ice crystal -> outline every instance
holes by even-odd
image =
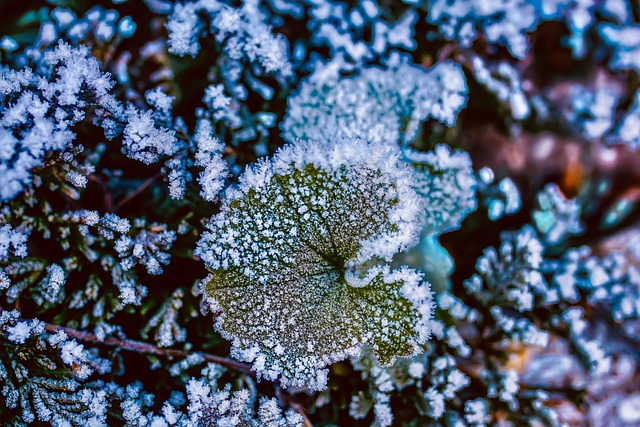
[[[227,193],[224,210],[210,221],[208,232],[203,234],[197,252],[213,273],[203,288],[211,310],[224,312],[216,322],[217,329],[233,343],[233,355],[250,362],[261,377],[281,380],[284,386],[305,385],[312,389],[326,388],[326,365],[358,353],[362,344],[370,344],[384,365],[392,362],[395,357],[414,354],[429,335],[428,320],[431,314],[431,297],[428,285],[421,282],[420,274],[405,267],[394,271],[384,264],[362,269],[373,257],[389,261],[393,255],[415,242],[419,228],[420,202],[411,185],[412,181],[409,169],[398,164],[399,152],[389,146],[357,140],[340,139],[330,142],[303,142],[283,148],[272,159],[247,170],[238,189]]]

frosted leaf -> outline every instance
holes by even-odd
[[[420,122],[432,117],[450,126],[454,125],[458,113],[466,103],[467,97],[466,81],[459,65],[442,61],[427,71],[419,67],[404,64],[388,69],[373,67],[365,68],[353,77],[336,78],[333,74],[327,74],[323,68],[318,76],[312,75],[302,83],[298,94],[289,98],[287,113],[282,126],[284,138],[294,142],[296,138],[322,140],[336,136],[361,138],[371,141],[381,141],[394,144],[411,142],[416,136]]]
[[[212,274],[203,287],[206,299],[213,311],[223,311],[216,321],[216,328],[228,339],[233,341],[232,353],[235,357],[252,363],[259,376],[272,380],[279,378],[284,386],[303,386],[317,390],[326,388],[326,365],[358,353],[363,343],[371,346],[383,364],[390,364],[395,357],[415,354],[428,337],[432,304],[429,286],[421,282],[421,274],[405,267],[392,271],[386,264],[369,267],[377,258],[389,261],[393,255],[415,243],[421,226],[419,198],[413,190],[410,170],[399,161],[399,152],[395,147],[358,140],[335,140],[327,143],[303,142],[282,148],[271,161],[261,163],[245,172],[238,190],[228,192],[222,213],[213,217],[199,243],[196,254],[203,259]]]
[[[468,214],[474,211],[477,207],[475,193],[476,181],[471,164],[471,160],[468,154],[462,151],[452,151],[447,145],[438,145],[434,151],[424,153],[408,149],[403,152],[404,160],[411,164],[415,171],[416,191],[422,196],[426,217],[426,231],[440,233],[449,231],[459,228],[461,223]]]

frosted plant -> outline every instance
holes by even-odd
[[[408,149],[404,150],[403,157],[413,168],[416,183],[414,187],[423,200],[426,218],[426,231],[441,233],[459,228],[462,221],[468,214],[476,209],[475,187],[476,183],[469,155],[462,151],[452,151],[447,145],[439,145],[431,152],[419,152]]]
[[[137,234],[133,237],[124,234],[116,241],[114,246],[120,258],[123,269],[127,270],[134,267],[138,263],[144,265],[148,273],[156,275],[163,274],[162,265],[167,265],[171,257],[167,252],[171,247],[176,238],[176,232],[172,230],[167,230],[165,225],[155,224],[148,225],[142,220],[138,220],[134,225],[138,230]]]
[[[456,40],[464,47],[470,47],[478,36],[478,29],[491,42],[505,45],[513,56],[519,59],[523,59],[528,51],[529,44],[526,32],[533,30],[537,24],[537,16],[535,7],[532,3],[521,0],[507,0],[490,2],[475,0],[431,0],[429,4],[429,11],[426,21],[439,27],[439,35],[451,40]]]
[[[186,330],[180,326],[178,319],[178,313],[183,305],[184,292],[180,287],[169,297],[158,311],[149,321],[142,331],[142,337],[147,338],[150,330],[156,330],[154,338],[160,347],[169,347],[175,344],[186,340]]]
[[[580,85],[574,85],[571,91],[571,108],[566,114],[568,120],[574,126],[588,139],[597,139],[602,137],[613,128],[615,116],[615,108],[618,101],[616,94],[610,88],[601,88],[591,91]]]
[[[490,299],[497,305],[508,304],[520,312],[531,311],[534,307],[534,298],[539,295],[543,300],[551,297],[551,293],[540,272],[542,261],[543,246],[530,226],[526,226],[517,232],[511,233],[503,233],[501,247],[497,250],[491,247],[484,250],[483,254],[476,262],[477,273],[464,283],[466,289],[480,301],[487,303]]]
[[[302,417],[290,409],[283,413],[276,400],[263,397],[259,399],[257,411],[255,408],[256,400],[246,388],[232,392],[230,385],[220,390],[216,390],[211,384],[206,382],[205,378],[191,379],[186,386],[188,403],[186,413],[181,411],[169,402],[164,402],[161,415],[147,417],[153,427],[166,427],[170,426],[185,427],[300,427],[304,426]],[[131,398],[129,405],[133,410],[128,418],[132,425],[147,425],[144,423],[138,423],[136,417],[141,411],[141,405]]]
[[[542,191],[538,193],[538,202],[539,208],[532,213],[533,219],[537,229],[542,235],[545,241],[551,244],[559,244],[569,236],[578,235],[584,231],[584,225],[580,222],[581,207],[579,203],[576,199],[567,199],[556,184],[551,183],[546,185]]]
[[[288,59],[287,44],[286,39],[281,35],[273,35],[269,26],[264,23],[256,1],[252,0],[246,0],[241,8],[236,9],[220,1],[214,0],[199,0],[194,2],[182,3],[176,3],[166,25],[169,35],[169,52],[182,56],[187,55],[195,56],[200,50],[199,38],[205,26],[199,17],[199,13],[209,15],[209,31],[222,46],[225,53],[233,60],[245,60],[258,63],[268,72],[278,72],[284,76],[291,74],[291,66]]]
[[[55,425],[81,425],[86,424],[105,425],[107,404],[104,392],[83,387],[79,381],[86,379],[92,372],[90,364],[92,357],[74,340],[68,338],[63,331],[49,336],[44,330],[44,323],[37,320],[24,320],[19,318],[19,311],[0,311],[0,386],[3,391],[0,397],[0,420],[3,424],[45,422]]]
[[[508,106],[512,117],[516,120],[525,120],[530,116],[531,110],[530,104],[522,88],[522,84],[517,70],[507,62],[503,61],[495,63],[490,63],[484,60],[480,56],[472,56],[472,68],[476,81],[486,87],[490,92],[494,93],[500,102]]]
[[[55,50],[46,52],[37,74],[30,69],[14,70],[4,67],[0,67],[0,109],[3,115],[0,124],[0,201],[12,199],[32,182],[31,170],[44,165],[44,158],[49,153],[69,148],[75,136],[71,128],[85,117],[85,109],[89,106],[104,106],[110,109],[117,107],[117,101],[109,93],[113,83],[109,80],[109,76],[101,73],[97,59],[89,56],[88,48],[73,48],[61,42]]]
[[[227,168],[226,164],[222,158],[222,152],[224,148],[224,144],[214,135],[212,124],[209,120],[202,119],[198,122],[193,139],[197,149],[195,156],[195,164],[205,170],[199,173],[198,181],[201,186],[200,194],[204,200],[212,202],[224,187]]]
[[[623,27],[612,24],[601,24],[598,29],[603,40],[612,50],[612,57],[609,66],[612,70],[635,70],[640,73],[640,25],[631,25]]]
[[[412,166],[414,173],[414,188],[421,197],[424,213],[425,223],[419,244],[409,253],[409,259],[414,253],[418,258],[418,265],[437,291],[449,287],[449,278],[454,269],[453,260],[445,248],[439,244],[439,235],[458,229],[463,220],[476,209],[476,180],[468,153],[459,150],[453,151],[446,145],[437,145],[433,151],[420,152],[407,148],[403,150],[403,160]]]
[[[421,122],[431,117],[450,126],[454,124],[458,113],[466,102],[467,89],[465,78],[459,66],[449,61],[437,64],[427,71],[413,65],[403,64],[387,69],[372,67],[363,68],[359,73],[352,77],[335,78],[322,74],[312,75],[302,83],[297,95],[289,98],[287,113],[282,125],[285,140],[293,141],[297,138],[323,140],[337,136],[356,137],[371,141],[381,141],[393,144],[407,144],[415,138]]]
[[[140,110],[132,106],[125,108],[111,93],[114,84],[109,74],[101,71],[99,62],[85,46],[75,48],[61,41],[54,49],[46,50],[41,57],[35,70],[27,68],[16,70],[0,67],[0,108],[2,114],[0,132],[0,202],[12,199],[33,181],[31,170],[45,166],[45,158],[52,158],[52,153],[67,150],[52,160],[69,165],[74,165],[74,155],[83,150],[82,145],[73,145],[76,136],[73,130],[74,126],[93,115],[95,123],[103,127],[105,135],[109,140],[124,133],[123,150],[129,157],[149,164],[176,154],[180,147],[173,131],[157,124],[152,117],[154,112]],[[68,182],[77,187],[84,187],[87,182],[85,175],[92,171],[91,165],[69,170],[69,166],[62,166]],[[150,101],[157,101],[159,97],[151,95]]]
[[[640,90],[636,92],[632,106],[627,113],[621,120],[619,124],[606,141],[613,144],[624,144],[633,150],[637,150],[640,146]]]
[[[428,337],[432,304],[429,286],[421,281],[421,274],[405,267],[394,270],[383,264],[371,265],[377,259],[390,261],[392,256],[414,244],[421,226],[419,198],[413,190],[410,170],[399,162],[399,150],[387,145],[340,138],[331,142],[302,142],[282,148],[271,161],[258,164],[245,172],[238,188],[227,192],[222,212],[213,217],[196,250],[212,273],[202,290],[212,312],[223,312],[216,321],[216,328],[233,343],[232,355],[252,363],[259,376],[273,380],[279,378],[284,386],[303,386],[317,390],[326,388],[326,365],[359,353],[362,344],[369,344],[384,365],[391,363],[396,357],[415,354]]]

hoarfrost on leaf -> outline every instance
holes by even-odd
[[[199,243],[196,254],[202,258],[212,273],[202,289],[212,311],[223,312],[216,320],[216,328],[233,343],[232,356],[252,363],[259,376],[272,380],[280,379],[283,386],[304,386],[316,390],[325,389],[327,377],[326,365],[359,353],[363,344],[371,346],[382,364],[389,364],[398,356],[409,356],[420,351],[419,345],[427,340],[432,307],[429,285],[421,282],[421,274],[405,267],[393,271],[379,260],[390,261],[395,254],[414,244],[422,225],[420,199],[412,188],[411,170],[401,162],[399,150],[393,146],[356,140],[337,139],[330,142],[302,142],[284,147],[271,160],[246,169],[238,188],[227,193],[222,212],[212,218]]]
[[[460,67],[452,62],[440,62],[427,71],[413,65],[403,64],[387,69],[366,66],[356,76],[339,78],[333,75],[325,75],[321,69],[319,76],[312,75],[302,83],[298,94],[289,98],[287,113],[282,126],[284,138],[291,142],[300,139],[325,140],[334,137],[360,138],[370,141],[379,141],[395,144],[407,144],[415,138],[421,122],[431,117],[450,126],[454,125],[459,112],[467,102],[467,87],[465,78]]]
[[[422,197],[425,210],[427,232],[441,233],[457,229],[466,216],[477,208],[475,193],[476,182],[469,155],[462,151],[453,151],[446,145],[438,145],[432,152],[423,152],[407,149],[403,151],[404,160],[411,164],[415,172],[415,189]]]

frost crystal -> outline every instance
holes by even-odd
[[[467,95],[466,81],[459,66],[449,62],[440,62],[427,71],[416,66],[405,64],[386,70],[375,67],[364,68],[353,77],[337,78],[321,74],[313,75],[302,84],[298,94],[289,98],[287,114],[282,125],[284,139],[294,142],[297,138],[323,140],[336,136],[362,138],[369,141],[381,141],[394,144],[411,142],[416,136],[420,122],[432,117],[450,126],[454,125],[458,113],[466,103]]]
[[[371,265],[377,259],[389,261],[393,255],[415,243],[420,227],[420,201],[413,189],[410,169],[400,162],[398,149],[384,144],[342,139],[324,143],[304,142],[284,147],[268,162],[263,162],[245,172],[238,189],[228,192],[222,212],[213,217],[199,243],[197,252],[212,273],[203,290],[211,309],[223,312],[216,321],[216,328],[233,343],[232,355],[252,363],[259,376],[273,380],[279,378],[284,386],[305,386],[317,390],[325,388],[327,377],[326,365],[359,353],[362,344],[369,344],[383,364],[390,364],[397,356],[414,355],[428,338],[432,304],[429,286],[421,281],[421,274],[405,267],[393,271],[386,265]]]

